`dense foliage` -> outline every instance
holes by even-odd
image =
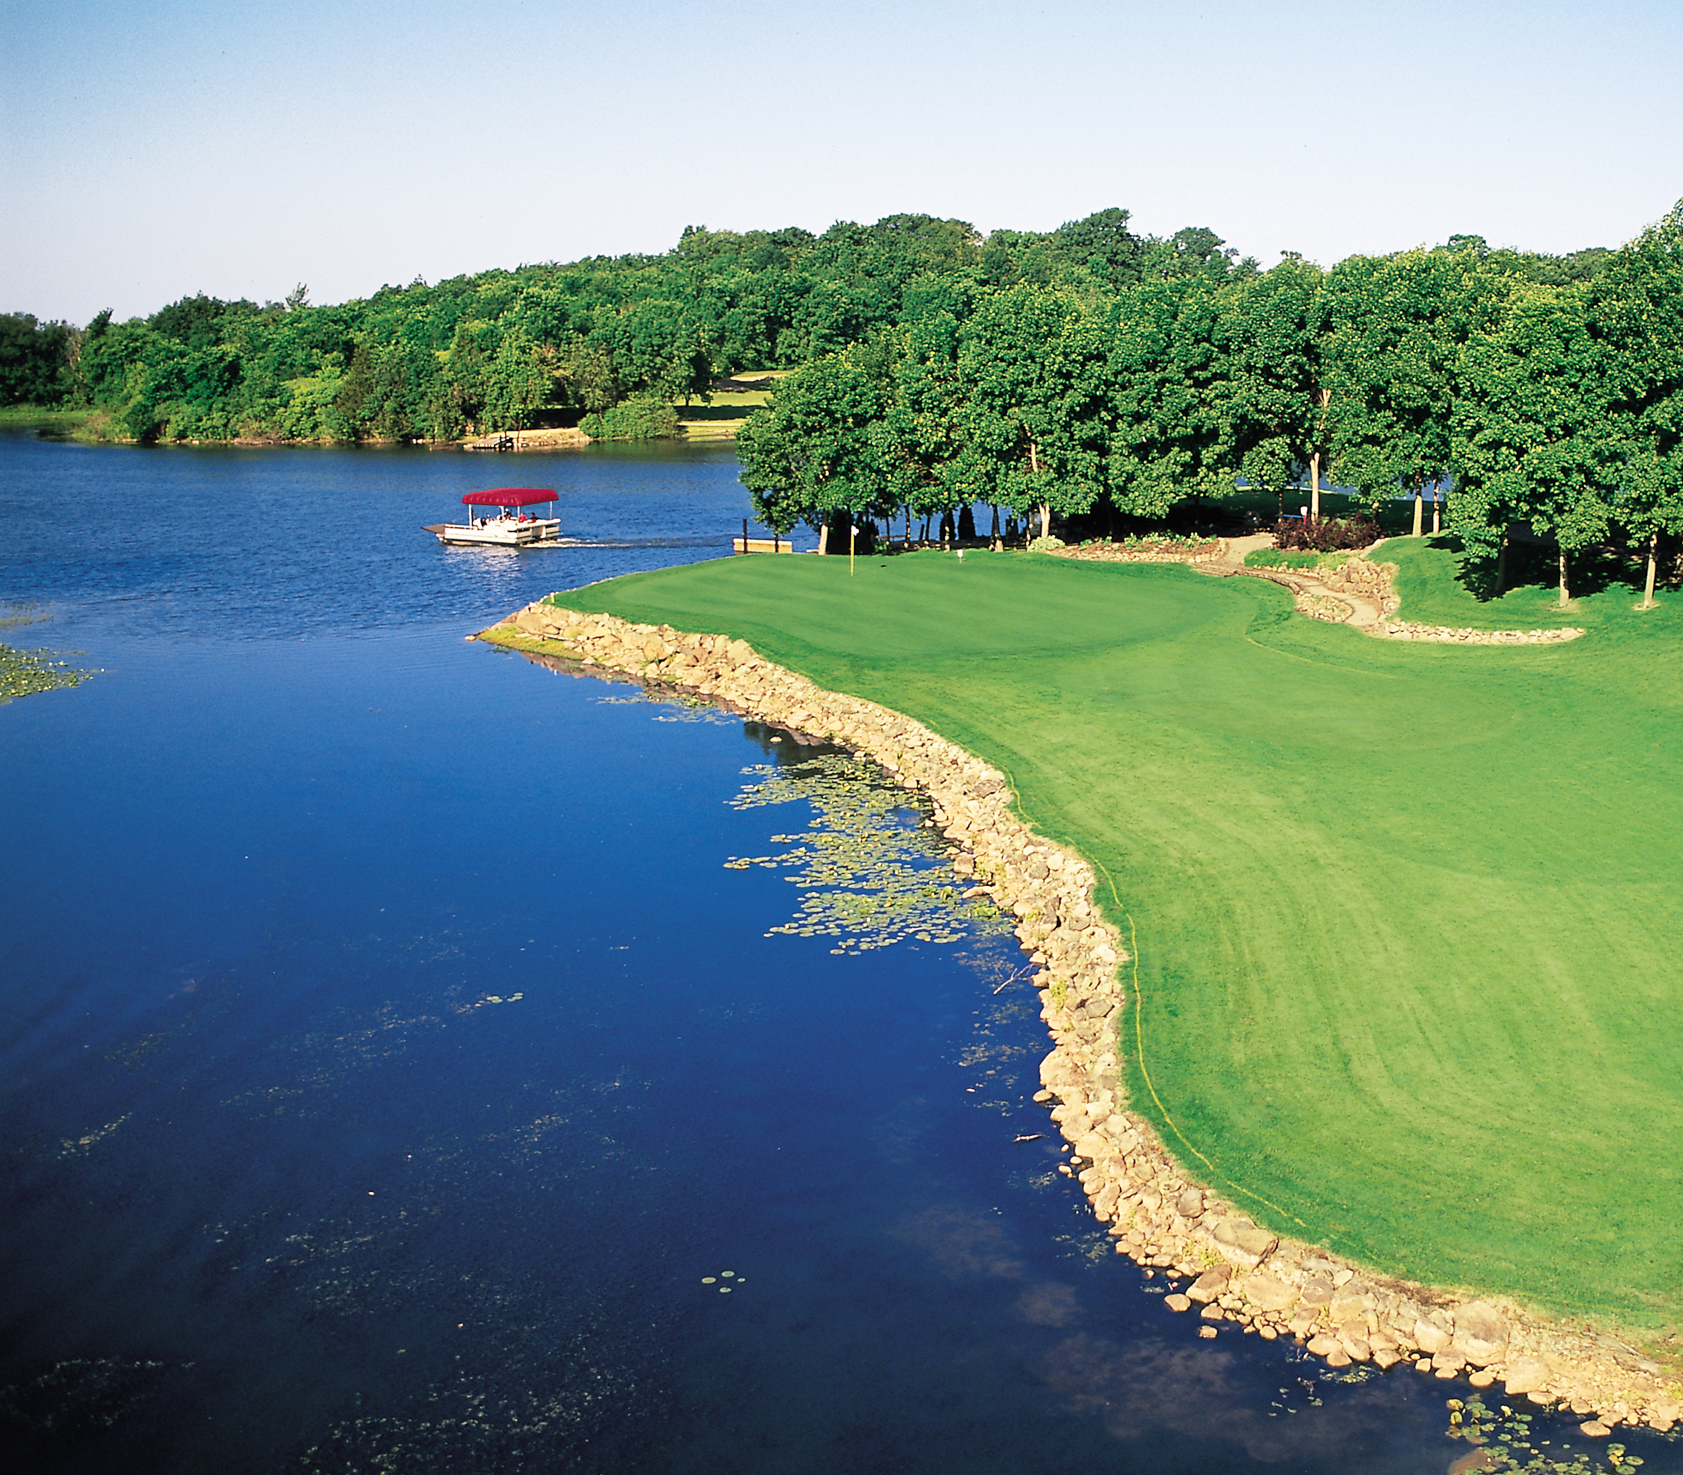
[[[803,365],[922,314],[925,303],[1020,281],[1080,283],[1097,293],[1153,273],[1230,270],[1232,257],[1208,231],[1186,231],[1165,242],[1130,233],[1126,211],[1111,209],[1048,233],[997,232],[985,242],[969,224],[918,215],[893,215],[868,227],[842,222],[819,236],[797,228],[739,233],[689,227],[671,252],[496,270],[430,285],[387,286],[366,300],[314,308],[303,285],[278,304],[188,296],[147,318],[118,322],[104,312],[81,330],[19,314],[0,319],[0,404],[85,405],[105,413],[113,435],[145,441],[222,439],[331,440],[434,438],[580,420],[631,401],[666,403],[705,394],[717,379],[737,371]],[[606,423],[646,431],[670,421],[641,410]]]
[[[1174,502],[1248,487],[1278,494],[1303,486],[1315,522],[1323,480],[1356,489],[1371,505],[1424,486],[1451,488],[1446,525],[1501,578],[1511,528],[1526,526],[1558,547],[1563,600],[1570,558],[1611,536],[1655,547],[1683,526],[1683,206],[1624,248],[1553,257],[1492,250],[1478,237],[1322,269],[1291,254],[1265,273],[1199,226],[1160,240],[1132,232],[1127,211],[1111,208],[1044,234],[997,230],[984,239],[967,223],[909,214],[824,232],[687,230],[670,253],[534,266],[394,288],[339,306],[311,307],[302,285],[280,304],[187,297],[142,320],[99,315],[84,330],[19,314],[0,318],[0,404],[87,405],[109,433],[141,441],[435,439],[542,424],[579,424],[594,437],[635,438],[676,433],[672,403],[706,395],[719,379],[745,369],[792,369],[739,437],[745,480],[770,526],[931,522],[965,532],[974,503],[990,503],[1048,536],[1056,519],[1159,519]]]
[[[1611,537],[1648,541],[1650,579],[1659,535],[1683,534],[1683,206],[1623,249],[1554,259],[1491,252],[1475,237],[1382,258],[1352,257],[1326,272],[1292,255],[1265,274],[1214,255],[1193,270],[1019,280],[998,286],[958,277],[902,320],[797,370],[739,437],[745,479],[763,519],[783,530],[844,515],[889,523],[983,500],[1037,521],[1043,537],[1057,520],[1104,514],[1160,519],[1175,501],[1247,486],[1280,494],[1303,487],[1311,526],[1292,534],[1298,547],[1351,547],[1343,529],[1316,529],[1323,480],[1352,489],[1371,507],[1426,487],[1448,492],[1446,526],[1501,573],[1511,529],[1523,527],[1557,545],[1562,602],[1572,556]]]

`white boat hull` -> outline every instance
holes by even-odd
[[[556,541],[560,536],[560,519],[536,519],[494,518],[478,521],[469,525],[446,524],[429,526],[426,530],[434,533],[441,543],[466,546],[509,547],[515,548]]]

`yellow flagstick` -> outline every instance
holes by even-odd
[[[856,525],[850,524],[850,577],[854,577],[855,542],[858,530]]]

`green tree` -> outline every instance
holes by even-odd
[[[803,520],[816,529],[837,516],[888,517],[895,506],[887,497],[873,429],[889,409],[892,358],[859,345],[805,366],[780,381],[767,406],[751,415],[736,436],[743,484],[749,489],[758,520],[783,534]]]
[[[1224,358],[1224,413],[1239,470],[1253,486],[1282,490],[1307,473],[1311,486],[1311,516],[1319,519],[1319,477],[1332,438],[1333,392],[1322,358],[1325,303],[1319,268],[1292,254],[1266,274],[1225,287],[1216,323],[1217,346]]]
[[[1592,283],[1588,293],[1590,315],[1607,346],[1607,387],[1611,411],[1626,450],[1625,476],[1615,516],[1647,549],[1643,608],[1653,607],[1659,535],[1683,533],[1683,205],[1681,201],[1664,219],[1621,250]]]
[[[460,321],[456,325],[451,343],[447,352],[445,376],[448,395],[458,421],[477,426],[483,413],[489,388],[490,368],[489,357],[480,339],[494,337],[490,325]]]
[[[495,357],[487,369],[485,413],[489,428],[496,430],[529,428],[536,411],[548,402],[553,387],[543,350],[522,330],[515,328],[502,334]]]
[[[1372,507],[1391,497],[1441,483],[1450,469],[1456,359],[1471,336],[1490,327],[1505,289],[1499,280],[1482,268],[1476,250],[1412,251],[1385,258],[1350,257],[1324,277],[1324,364],[1336,414],[1332,416],[1332,466],[1339,480],[1365,494]]]
[[[68,396],[73,384],[70,355],[78,339],[70,325],[62,322],[40,323],[31,314],[0,314],[0,404],[58,405]]]
[[[956,509],[964,497],[957,475],[963,447],[961,420],[962,392],[958,374],[959,325],[951,313],[943,310],[924,314],[904,332],[905,347],[894,368],[892,390],[885,412],[872,428],[876,458],[883,480],[884,501],[906,517],[908,543],[912,516],[927,517]]]
[[[1052,515],[1084,511],[1092,505],[1092,483],[1084,478],[1058,476],[1060,458],[1065,472],[1074,471],[1080,460],[1068,428],[1066,404],[1071,355],[1054,351],[1078,313],[1077,305],[1063,293],[1049,288],[1020,284],[982,297],[963,330],[956,374],[963,407],[960,418],[963,452],[954,476],[967,501],[986,501],[1009,507],[1020,515],[1037,512],[1042,536],[1050,534]]]
[[[1081,220],[1065,223],[1053,232],[1048,244],[1052,258],[1061,264],[1081,268],[1102,286],[1114,291],[1139,280],[1144,243],[1129,230],[1130,212],[1118,207],[1108,207]]]
[[[1582,287],[1555,288],[1516,281],[1502,318],[1491,333],[1471,339],[1460,354],[1452,450],[1456,491],[1449,508],[1449,525],[1471,548],[1498,555],[1498,589],[1504,581],[1503,549],[1509,524],[1526,523],[1538,534],[1552,534],[1557,542],[1560,604],[1569,603],[1570,556],[1606,536],[1630,451],[1608,394],[1608,356],[1592,330]]]

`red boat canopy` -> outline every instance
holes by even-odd
[[[537,488],[504,488],[467,493],[462,498],[463,505],[511,507],[558,501],[558,495],[553,489]]]

